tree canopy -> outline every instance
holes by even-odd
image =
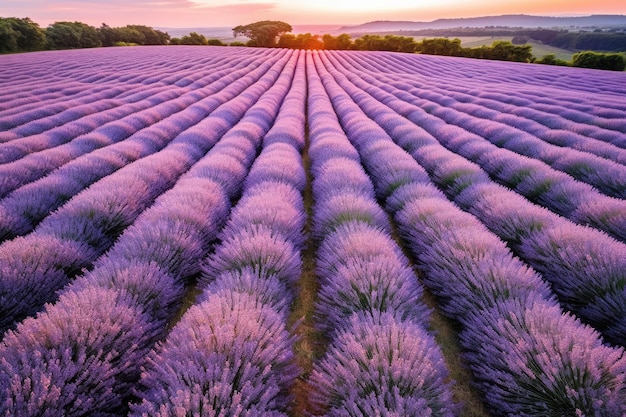
[[[242,35],[250,38],[249,46],[268,47],[273,47],[277,45],[278,38],[285,33],[293,31],[292,25],[281,21],[267,21],[261,21],[245,25],[240,25],[234,28],[233,29],[233,36],[236,37]]]
[[[62,49],[85,48],[98,47],[102,45],[99,34],[96,28],[81,22],[56,22],[48,26],[45,32],[48,45],[51,49]]]
[[[607,53],[599,53],[591,51],[585,51],[574,54],[572,61],[573,66],[578,67],[609,70],[623,71],[626,67],[626,59],[621,54],[613,53],[605,54]]]
[[[103,46],[113,46],[121,43],[143,45],[166,45],[170,39],[169,34],[143,25],[128,25],[124,27],[113,28],[103,23],[99,30],[101,41]]]
[[[298,34],[297,36],[292,34],[283,34],[279,39],[278,43],[278,47],[284,48],[299,49],[306,49],[311,50],[324,49],[324,44],[317,35],[312,35],[310,32],[305,34]]]
[[[11,18],[0,18],[0,53],[8,52],[31,51],[42,49],[45,46],[46,40],[44,32],[37,23],[33,22],[30,18]]]

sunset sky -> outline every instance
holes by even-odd
[[[471,17],[488,15],[511,14],[553,15],[626,14],[626,0],[517,0],[503,1],[481,0],[286,0],[44,0],[0,0],[0,17],[29,17],[43,27],[56,21],[80,21],[99,27],[103,22],[113,26],[122,26],[128,24],[141,24],[158,27],[232,26],[262,20],[282,20],[293,25],[312,24],[356,24],[374,20],[396,20],[429,21],[439,18]]]

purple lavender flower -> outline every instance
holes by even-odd
[[[320,239],[334,231],[344,223],[356,221],[371,225],[373,227],[390,233],[389,221],[387,216],[371,197],[353,193],[344,192],[339,194],[334,193],[327,197],[320,195],[319,200],[315,206],[313,235]]]
[[[85,259],[93,260],[96,256],[92,248],[81,242],[70,241],[51,236],[32,236],[17,238],[0,246],[0,332],[4,332],[16,322],[40,310],[45,302],[53,302],[56,298],[56,291],[65,286],[73,275],[77,273],[84,264]]]
[[[258,189],[253,188],[251,193],[246,192],[232,212],[223,234],[235,233],[252,225],[257,224],[262,225],[282,235],[299,248],[304,245],[304,236],[302,232],[305,220],[302,205],[302,198],[296,189],[286,184],[272,188],[269,182],[263,189],[265,192],[261,193]],[[288,190],[288,194],[281,194],[283,190]]]
[[[224,238],[214,253],[210,255],[202,272],[201,285],[205,286],[209,283],[218,275],[227,271],[241,271],[250,268],[260,275],[276,275],[283,281],[291,285],[300,277],[301,263],[299,252],[292,243],[279,233],[263,225],[257,224],[251,224],[246,228]]]
[[[613,349],[603,345],[596,331],[582,324],[570,315],[562,314],[558,306],[539,300],[522,302],[514,299],[504,302],[492,309],[471,315],[461,337],[463,345],[471,352],[467,357],[493,411],[499,414],[534,416],[553,414],[566,415],[623,415],[626,411],[623,394],[626,384],[626,358],[623,349]]]
[[[136,363],[141,363],[160,330],[154,327],[132,300],[113,290],[102,288],[88,288],[81,291],[64,293],[54,306],[50,306],[35,318],[28,318],[18,326],[16,331],[8,331],[0,345],[0,412],[4,415],[80,416],[84,415],[113,416],[125,411],[130,392],[131,382],[139,377]]]
[[[332,194],[354,193],[358,193],[373,199],[374,195],[374,189],[371,181],[358,161],[343,157],[333,157],[321,162],[316,159],[311,159],[314,165],[313,174],[314,178],[313,183],[313,190],[318,199],[321,199]]]
[[[279,415],[284,412],[289,401],[288,389],[298,374],[298,369],[295,365],[292,350],[293,339],[285,329],[283,316],[249,296],[225,290],[212,294],[201,304],[191,307],[160,348],[152,352],[142,375],[140,395],[142,402],[132,406],[132,416],[161,416],[172,415],[184,409],[187,413],[198,414],[209,412],[228,415]]]
[[[265,146],[263,151],[260,156],[256,159],[244,184],[244,188],[248,188],[257,183],[270,180],[280,181],[292,184],[297,189],[302,191],[306,183],[306,177],[299,152],[293,147],[289,145],[280,143],[276,143],[269,146]]]
[[[328,234],[318,249],[317,258],[318,273],[323,278],[333,276],[340,264],[352,263],[355,259],[368,260],[375,259],[381,256],[396,260],[403,265],[407,264],[406,259],[397,245],[391,239],[387,233],[362,222],[351,221],[338,226],[334,232]]]
[[[143,262],[137,259],[124,259],[109,257],[106,262],[102,262],[97,268],[78,278],[61,293],[71,292],[78,293],[84,290],[98,288],[111,289],[134,301],[133,306],[143,311],[149,315],[151,321],[164,323],[171,318],[176,310],[183,295],[184,289],[176,279],[155,262]]]
[[[319,327],[326,331],[344,330],[348,324],[351,316],[356,313],[375,316],[380,313],[387,312],[392,315],[399,321],[410,320],[423,326],[428,326],[429,309],[421,302],[422,290],[412,270],[397,259],[381,255],[367,259],[357,257],[349,259],[335,268],[332,274],[326,276],[321,280],[316,309],[319,319]]]
[[[217,276],[209,285],[204,288],[202,293],[195,302],[199,304],[205,301],[216,293],[224,293],[229,291],[233,293],[242,293],[257,301],[261,305],[267,306],[277,312],[283,313],[286,318],[294,298],[293,291],[290,290],[285,282],[275,275],[269,274],[259,274],[259,271],[248,266],[240,271],[226,271]]]
[[[398,321],[390,314],[381,314],[373,317],[357,315],[352,318],[349,326],[338,334],[323,359],[315,366],[310,378],[310,382],[314,390],[310,397],[317,413],[329,415],[350,415],[347,410],[354,410],[356,406],[371,409],[382,403],[393,415],[407,410],[411,414],[425,410],[435,415],[448,416],[455,415],[449,386],[446,381],[447,371],[438,347],[433,338],[418,326],[409,322]]]

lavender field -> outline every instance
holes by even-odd
[[[432,314],[444,314],[458,331],[460,357],[490,416],[626,416],[626,73],[467,59],[377,52],[325,51],[222,47],[143,47],[45,52],[0,56],[0,416],[283,416],[458,416],[467,412],[455,393],[455,381],[433,323]],[[300,325],[310,320],[319,355],[309,355],[310,371],[303,370]],[[311,300],[303,301],[306,269],[314,271]],[[304,318],[294,306],[309,303],[312,315]]]

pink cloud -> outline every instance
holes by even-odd
[[[55,21],[70,20],[80,21],[96,26],[106,23],[112,26],[122,26],[128,24],[141,24],[160,27],[199,27],[239,25],[261,20],[280,20],[294,24],[361,23],[372,20],[432,20],[443,17],[456,17],[513,13],[540,14],[557,14],[626,13],[623,0],[607,0],[603,2],[560,0],[512,0],[505,4],[496,4],[488,0],[474,0],[470,8],[466,0],[449,0],[437,2],[416,2],[414,9],[399,11],[391,6],[387,12],[367,10],[366,3],[350,12],[345,13],[317,8],[314,0],[137,0],[0,0],[0,16],[29,17],[44,27]],[[388,0],[390,6],[394,0]]]
[[[204,4],[198,1],[184,0],[66,0],[59,1],[45,0],[2,0],[0,7],[0,16],[29,17],[44,27],[56,21],[79,21],[98,26],[103,22],[113,26],[119,26],[129,24],[144,24],[152,26],[177,26],[181,27],[202,26],[228,26],[234,24],[242,24],[274,17],[279,14],[279,2],[244,2],[225,4]]]

